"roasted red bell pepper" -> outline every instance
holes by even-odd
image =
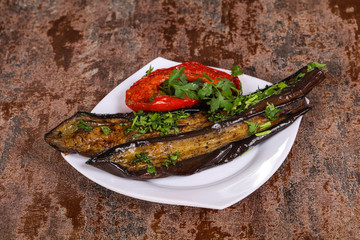
[[[226,78],[233,82],[238,90],[240,87],[240,80],[236,77],[224,72],[208,67],[196,62],[186,62],[170,68],[157,70],[142,78],[131,86],[126,92],[126,105],[135,111],[141,110],[148,111],[167,111],[191,107],[200,102],[200,100],[187,98],[187,96],[183,99],[173,96],[163,95],[159,93],[159,87],[165,80],[169,78],[169,74],[174,70],[184,67],[184,73],[187,76],[186,81],[194,81],[201,77],[203,82],[210,82],[202,75],[206,74],[212,79],[217,79]]]

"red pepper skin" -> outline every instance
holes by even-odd
[[[161,95],[159,92],[159,87],[161,83],[165,81],[173,70],[183,67],[185,68],[183,74],[187,75],[187,81],[194,81],[201,77],[203,82],[210,82],[202,75],[205,73],[212,79],[217,79],[226,78],[233,82],[238,90],[240,88],[241,84],[238,78],[224,72],[208,67],[196,62],[186,62],[170,68],[156,70],[133,84],[126,92],[126,103],[128,107],[135,111],[143,110],[146,111],[169,111],[178,109],[191,107],[200,102],[200,100],[192,99],[186,97],[183,99],[173,96]]]

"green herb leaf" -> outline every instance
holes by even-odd
[[[107,126],[100,126],[101,129],[104,134],[107,135],[111,132],[111,129]]]
[[[279,90],[280,92],[275,94],[279,94],[283,89],[289,86],[284,82],[281,82],[273,86],[276,86],[278,92]]]
[[[249,108],[252,105],[261,100],[261,98],[259,96],[261,95],[257,94],[251,94],[253,95],[249,95],[248,99],[246,99],[244,103],[245,103],[245,109]]]
[[[164,167],[169,168],[169,164],[175,165],[176,163],[176,162],[180,156],[180,153],[178,152],[174,152],[176,153],[170,153],[169,157],[165,159],[164,158],[163,166],[166,166]]]
[[[159,112],[148,113],[146,114],[141,110],[137,112],[134,112],[134,116],[131,120],[131,127],[125,129],[124,134],[128,134],[135,131],[133,138],[134,139],[146,133],[156,131],[160,131],[160,135],[176,134],[180,130],[177,128],[178,120],[187,118],[191,115],[183,110],[173,113],[169,112],[165,113]]]
[[[155,69],[150,65],[149,69],[146,71],[144,76],[143,77],[147,76]]]
[[[90,125],[87,125],[85,121],[81,119],[78,124],[77,127],[79,129],[84,129],[86,131],[90,131],[94,128]]]
[[[259,130],[261,131],[271,126],[271,122],[269,121],[267,121],[267,122],[259,126]]]
[[[198,91],[198,96],[201,98],[199,99],[204,99],[210,96],[213,92],[213,84],[209,83],[205,82],[207,83],[204,83],[202,88]]]
[[[248,129],[249,135],[252,135],[257,133],[257,131],[258,127],[259,127],[257,123],[253,122],[243,121],[248,124]]]
[[[160,86],[160,93],[166,95],[174,95],[174,90],[173,85],[176,84],[177,79],[180,77],[184,70],[184,67],[179,68],[181,69],[175,69],[169,74],[169,78],[164,81]],[[185,76],[186,78],[186,75]]]
[[[171,96],[175,96],[184,99],[186,95],[189,98],[193,99],[197,99],[199,98],[197,94],[198,89],[199,89],[202,84],[201,80],[199,81],[190,82],[186,80],[186,75],[182,74],[184,70],[184,66],[179,69],[175,69],[175,70],[169,74],[169,79],[165,80],[160,86],[160,93],[163,94]]]
[[[148,163],[152,161],[151,159],[146,153],[142,152],[138,154],[135,154],[135,160],[132,161],[132,163],[137,163],[139,162]]]
[[[209,121],[216,122],[221,122],[226,120],[230,118],[228,117],[232,117],[229,115],[225,115],[224,113],[218,112],[214,112],[216,113],[212,113],[209,117],[209,119],[208,117]]]
[[[256,133],[255,136],[261,136],[266,135],[272,132],[270,131],[272,130],[266,130],[268,131],[259,132],[261,133]]]
[[[198,97],[196,93],[196,91],[199,87],[200,86],[196,84],[191,82],[187,83],[184,83],[180,81],[179,82],[178,84],[173,84],[173,86],[175,90],[175,96],[182,99],[186,96],[185,95],[189,98],[194,99],[198,99]]]
[[[233,94],[232,89],[236,89],[235,85],[229,80],[227,79],[220,79],[220,81],[215,85],[220,91],[221,89],[221,95],[222,95],[226,98],[230,100],[234,99],[234,95]]]
[[[294,81],[295,82],[299,79],[305,76],[305,73],[299,73],[296,77]]]
[[[151,174],[157,175],[157,172],[155,166],[151,163],[149,163],[147,167],[147,172]]]
[[[141,152],[140,154],[135,154],[135,159],[130,163],[135,164],[140,162],[145,163],[147,163],[147,172],[151,174],[157,175],[156,169],[154,165],[153,164],[152,159],[145,153]]]
[[[213,97],[208,103],[209,106],[210,104],[210,112],[214,112],[219,109],[220,105],[220,101],[219,98],[215,97]]]
[[[315,62],[312,63],[307,65],[307,72],[311,71],[312,69],[316,67],[320,69],[321,70],[323,70],[325,68],[326,64],[322,64]]]
[[[231,75],[234,76],[238,76],[243,74],[243,73],[239,66],[237,65],[232,67]]]
[[[282,111],[280,110],[282,109],[276,108],[275,108],[273,104],[269,104],[266,108],[265,113],[268,119],[271,120],[278,120],[278,116],[275,115]]]
[[[321,70],[323,70],[325,68],[326,64],[321,64],[316,62],[312,62],[312,63],[307,65],[306,72],[309,72],[316,67],[320,69]],[[299,79],[305,76],[306,73],[303,72],[298,74],[293,82],[290,82],[290,84],[291,84],[295,82]]]
[[[229,111],[231,110],[233,105],[232,104],[231,100],[229,100],[225,99],[223,95],[221,94],[218,95],[219,107],[224,109],[225,111]]]

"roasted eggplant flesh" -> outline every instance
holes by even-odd
[[[134,123],[136,113],[116,114],[96,114],[83,112],[79,112],[74,115],[60,124],[45,135],[45,141],[58,150],[65,153],[77,153],[89,157],[94,157],[107,150],[118,145],[137,139],[146,139],[155,138],[164,135],[164,133],[155,129],[144,133],[141,128],[128,131]],[[289,103],[294,100],[304,96],[317,84],[323,80],[324,75],[320,70],[316,68],[309,72],[303,77],[296,81],[295,80],[299,73],[305,72],[306,68],[304,67],[292,75],[279,82],[289,85],[279,93],[270,94],[260,101],[253,104],[244,109],[240,112],[235,114],[234,118],[257,113],[264,111],[268,104],[273,104],[277,106]],[[176,121],[176,128],[169,131],[165,134],[173,135],[194,131],[201,129],[214,123],[209,120],[209,113],[204,106],[186,110],[188,117],[180,119]],[[257,91],[265,93],[271,86],[265,88]],[[175,114],[179,112],[177,111],[166,113],[156,113],[159,114]],[[144,113],[146,115],[153,113]]]
[[[85,156],[93,157],[110,148],[123,143],[136,139],[142,139],[156,137],[161,135],[161,131],[153,131],[142,134],[136,129],[133,131],[128,131],[133,122],[130,120],[134,118],[133,113],[125,114],[95,114],[83,112],[78,112],[70,118],[61,123],[55,128],[45,135],[45,141],[59,151],[67,153],[78,153]],[[209,114],[190,109],[184,112],[187,113],[186,119],[179,119],[176,124],[177,127],[177,131],[182,132],[190,131],[204,127],[212,123],[207,118]],[[177,114],[174,111],[172,115]]]
[[[142,179],[162,177],[165,175],[180,174],[175,172],[165,172],[169,167],[167,163],[172,156],[177,155],[177,158],[170,162],[174,167],[183,161],[188,161],[202,155],[206,155],[224,148],[230,144],[249,138],[251,125],[255,126],[255,132],[261,131],[266,133],[268,129],[277,125],[293,117],[300,112],[304,112],[308,107],[305,100],[301,99],[281,108],[281,112],[278,113],[277,120],[269,120],[265,113],[257,114],[254,116],[234,118],[220,123],[216,123],[199,130],[173,136],[169,136],[129,142],[110,149],[96,157],[89,160],[87,163],[103,169],[116,166],[121,176],[126,175]],[[146,161],[137,161],[138,157],[143,154],[147,156]]]

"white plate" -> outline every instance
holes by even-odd
[[[100,185],[118,193],[144,200],[160,203],[216,209],[223,209],[243,199],[253,192],[269,179],[281,165],[286,158],[293,144],[302,118],[298,118],[292,125],[255,147],[250,151],[228,163],[190,176],[178,177],[169,177],[161,179],[143,181],[131,180],[118,177],[96,168],[85,164],[87,158],[81,156],[77,154],[62,155],[66,161],[86,177]],[[109,93],[92,111],[95,113],[108,113],[129,112],[130,110],[125,104],[125,92],[132,84],[143,76],[150,65],[156,69],[165,68],[180,64],[160,57],[155,59],[124,81]],[[241,75],[240,78],[243,88],[245,94],[255,91],[260,87],[261,88],[270,83],[247,75]],[[220,69],[226,72],[231,73],[228,70]]]

